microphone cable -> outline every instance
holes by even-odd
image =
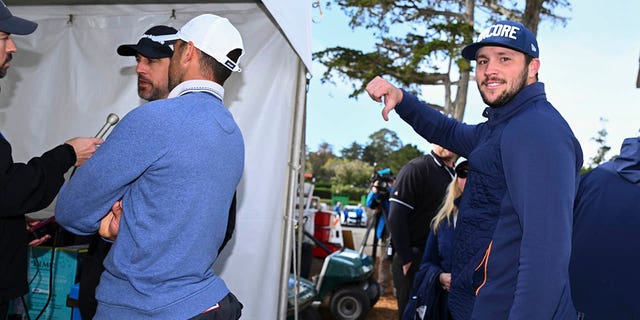
[[[56,247],[56,241],[58,233],[58,229],[60,226],[56,227],[52,243],[49,272],[48,295],[45,304],[35,319],[35,320],[39,320],[49,305],[53,295],[53,290],[54,268],[54,262]],[[27,311],[27,316],[29,320],[29,316]]]

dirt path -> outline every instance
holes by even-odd
[[[395,296],[390,294],[382,296],[379,300],[371,311],[367,315],[367,319],[374,320],[384,320],[397,319],[397,304]]]

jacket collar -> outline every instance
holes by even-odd
[[[220,85],[212,81],[206,80],[188,80],[181,83],[171,90],[169,94],[168,98],[173,98],[185,94],[192,92],[205,92],[213,95],[223,101],[224,93],[224,88]]]
[[[436,164],[440,167],[445,169],[452,177],[452,179],[455,175],[455,172],[453,168],[446,165],[442,159],[432,151],[431,150],[430,155]]]
[[[536,82],[521,89],[512,100],[505,105],[497,108],[489,107],[485,108],[483,115],[484,117],[488,118],[487,124],[490,126],[494,126],[509,119],[519,112],[531,102],[537,100],[542,99],[546,100],[546,96],[543,83],[539,82]]]
[[[604,167],[617,172],[623,178],[633,184],[640,184],[640,137],[636,137],[634,138],[628,138],[624,140],[621,148],[620,155],[611,162],[603,164]]]

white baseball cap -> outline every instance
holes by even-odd
[[[211,14],[204,14],[196,17],[187,22],[176,34],[176,39],[180,39],[186,42],[192,41],[195,47],[212,57],[232,71],[240,72],[239,61],[244,52],[243,42],[239,31],[230,23],[228,19]],[[226,56],[235,49],[241,49],[242,52],[236,63]]]

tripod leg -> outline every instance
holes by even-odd
[[[374,238],[372,246],[372,253],[371,257],[374,262],[374,264],[376,260],[378,244],[380,239],[378,239],[377,232],[380,223],[382,210],[376,210],[375,219],[374,218],[375,223],[374,232]]]
[[[368,225],[366,231],[362,240],[360,248],[359,253],[363,253],[370,233],[373,228],[377,228],[378,222],[379,224],[380,211],[376,209],[372,220],[368,221]],[[372,258],[375,262],[375,254],[376,256],[375,250],[377,246],[377,237],[374,236],[373,249],[374,247]]]

